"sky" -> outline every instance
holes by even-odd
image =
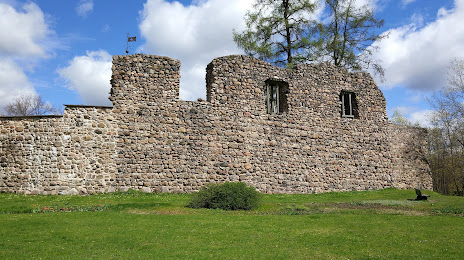
[[[178,1],[156,0],[0,0],[0,108],[25,93],[37,93],[45,100],[55,106],[66,104],[111,105],[109,99],[112,55],[125,55],[127,44],[127,34],[137,37],[137,41],[129,44],[129,54],[140,53],[167,56],[182,61],[180,95],[181,100],[194,100],[206,97],[205,82],[205,67],[213,58],[233,54],[244,54],[233,42],[232,30],[242,31],[245,27],[243,18],[246,11],[251,8],[251,0],[184,0]],[[412,121],[427,126],[431,109],[426,99],[435,91],[446,86],[446,68],[454,58],[464,58],[464,0],[356,0],[359,6],[367,4],[375,10],[375,16],[386,21],[378,33],[389,33],[389,38],[374,44],[380,48],[373,58],[382,60],[386,73],[386,81],[376,80],[387,101],[387,112],[390,118],[396,108]]]

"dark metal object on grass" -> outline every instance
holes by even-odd
[[[430,197],[431,196],[424,194],[421,193],[420,189],[415,189],[416,194],[417,196],[415,200],[418,201],[423,200],[427,200],[429,196]]]

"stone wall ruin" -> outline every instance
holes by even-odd
[[[231,181],[243,181],[266,193],[318,193],[323,192],[380,189],[390,187],[432,189],[431,173],[426,160],[427,146],[424,129],[394,125],[388,122],[385,98],[371,77],[365,73],[351,73],[328,64],[303,64],[291,69],[280,68],[251,57],[238,55],[216,58],[207,67],[207,101],[179,101],[180,62],[167,57],[137,54],[126,56],[114,56],[110,98],[113,107],[67,105],[63,116],[13,117],[0,117],[0,191],[33,194],[86,194],[134,189],[150,192],[191,192],[208,183]],[[269,82],[286,87],[280,89],[279,111],[269,114]],[[342,93],[352,93],[352,115],[343,115]]]

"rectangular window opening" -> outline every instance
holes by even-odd
[[[342,91],[340,95],[341,107],[341,115],[342,117],[351,118],[358,118],[357,103],[355,93],[351,92]]]
[[[268,114],[281,114],[288,111],[287,97],[288,89],[288,84],[284,82],[269,81],[269,79],[266,83],[266,87],[265,91],[266,97],[266,108]]]

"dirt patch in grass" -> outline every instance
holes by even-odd
[[[185,210],[173,209],[151,210],[135,209],[128,209],[126,212],[130,214],[147,215],[186,215],[190,214],[189,212]]]
[[[299,215],[322,214],[336,214],[342,212],[364,212],[364,214],[390,214],[414,216],[420,216],[431,215],[430,212],[415,209],[412,207],[401,202],[389,201],[382,201],[380,202],[362,202],[340,203],[315,203],[300,205],[296,204],[288,205],[282,205],[279,211],[275,212],[276,214],[289,215]]]
[[[403,215],[410,216],[427,216],[431,215],[430,213],[422,211],[412,210],[394,209],[382,209],[377,211],[380,213],[387,214]]]

